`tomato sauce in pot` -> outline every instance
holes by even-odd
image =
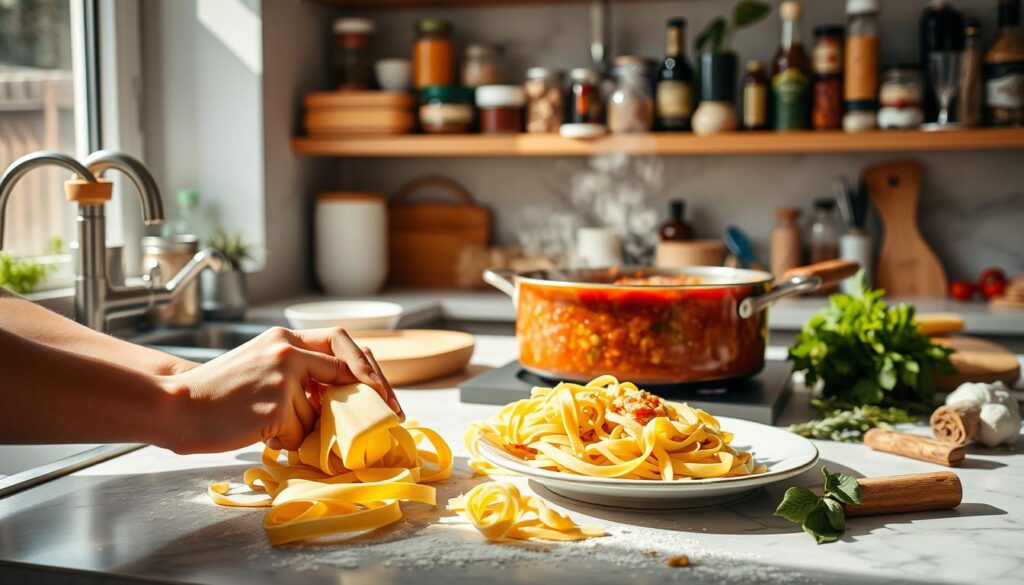
[[[723,379],[753,375],[763,367],[768,331],[766,313],[762,311],[748,319],[739,318],[737,307],[745,297],[766,292],[767,283],[691,286],[701,281],[693,276],[646,276],[642,278],[618,278],[609,284],[571,283],[544,284],[525,280],[519,282],[516,328],[522,366],[537,373],[560,378],[584,381],[603,374],[612,374],[620,379],[650,383],[677,383]]]

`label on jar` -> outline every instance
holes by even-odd
[[[990,108],[1000,108],[1015,109],[1024,107],[1024,62],[1011,62],[1009,63],[990,64],[985,66],[985,105]]]
[[[657,115],[659,119],[668,119],[689,118],[692,113],[692,94],[690,84],[684,81],[676,80],[665,80],[657,82],[656,103]]]
[[[813,51],[813,71],[819,75],[838,74],[841,70],[840,45],[838,39],[823,39],[815,44]]]
[[[789,67],[772,77],[774,126],[779,130],[807,129],[809,125],[809,101],[810,80],[808,76],[798,69]]]
[[[854,36],[848,38],[846,42],[844,97],[846,101],[876,100],[878,91],[878,74],[879,42],[877,36]]]
[[[749,84],[744,87],[743,94],[743,126],[747,128],[762,128],[767,126],[767,86],[760,84]]]

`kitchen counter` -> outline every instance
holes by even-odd
[[[224,479],[239,481],[244,470],[259,461],[258,446],[218,455],[181,456],[150,446],[0,500],[0,582],[62,582],[87,583],[137,581],[246,584],[298,582],[316,584],[471,582],[506,583],[595,583],[615,580],[633,583],[880,583],[885,582],[1018,583],[1024,568],[1021,527],[1024,522],[1024,440],[1011,448],[969,450],[969,461],[957,471],[964,484],[964,503],[950,511],[851,519],[844,541],[818,546],[795,526],[771,514],[789,484],[820,488],[821,478],[817,469],[722,508],[650,512],[600,508],[567,500],[516,479],[583,523],[603,525],[612,536],[579,543],[491,544],[441,508],[406,503],[406,520],[365,535],[326,544],[274,548],[268,545],[260,524],[265,510],[217,507],[206,498],[206,485]],[[459,403],[454,378],[398,392],[408,415],[441,432],[458,457],[453,479],[439,486],[438,500],[442,503],[480,480],[469,478],[461,437],[468,422],[494,413],[495,407]],[[869,476],[942,470],[936,465],[871,451],[862,445],[816,442],[827,468]],[[512,337],[479,336],[470,374],[505,363],[516,354]],[[789,402],[782,423],[807,417],[806,394],[797,392]],[[667,568],[665,557],[688,554],[692,564],[687,568]]]

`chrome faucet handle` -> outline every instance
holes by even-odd
[[[115,169],[120,171],[128,177],[136,187],[142,206],[143,221],[147,225],[153,225],[161,223],[164,218],[164,212],[161,194],[154,178],[145,166],[137,159],[123,152],[112,150],[99,150],[84,158],[83,165],[98,176],[103,174],[109,169]]]
[[[143,280],[146,287],[152,290],[163,286],[163,278],[161,266],[158,261],[153,260],[145,266],[146,272],[142,277]]]
[[[7,203],[15,185],[26,173],[38,167],[50,165],[62,166],[69,170],[80,178],[92,182],[96,182],[96,177],[89,169],[73,158],[65,154],[53,151],[37,151],[23,156],[11,163],[0,177],[0,249],[3,249],[5,217]]]

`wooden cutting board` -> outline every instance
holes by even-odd
[[[942,392],[950,392],[964,382],[990,382],[1001,381],[1009,387],[1013,387],[1020,375],[1020,365],[1016,356],[1001,345],[979,338],[967,336],[950,336],[948,337],[934,337],[933,341],[954,349],[955,353],[949,358],[958,372],[950,375],[935,375],[936,390]]]
[[[870,165],[863,172],[863,177],[868,187],[872,201],[879,211],[884,227],[884,237],[875,270],[875,286],[886,290],[888,295],[900,297],[922,297],[941,298],[947,296],[948,284],[946,274],[936,255],[923,238],[917,223],[917,210],[920,197],[922,168],[919,162],[911,160],[901,160]]]
[[[444,177],[426,177],[409,182],[394,195],[389,205],[389,281],[393,286],[442,288],[458,286],[457,266],[460,254],[467,246],[487,245],[490,239],[491,217],[487,208],[476,205],[467,191],[457,183]],[[406,199],[414,193],[426,193],[432,190],[441,193],[446,197],[455,199],[455,203],[433,202],[410,203]]]
[[[460,332],[440,330],[383,330],[351,332],[352,338],[359,345],[369,347],[388,381],[395,386],[416,384],[459,372],[465,368],[473,353],[475,341],[472,335]]]

